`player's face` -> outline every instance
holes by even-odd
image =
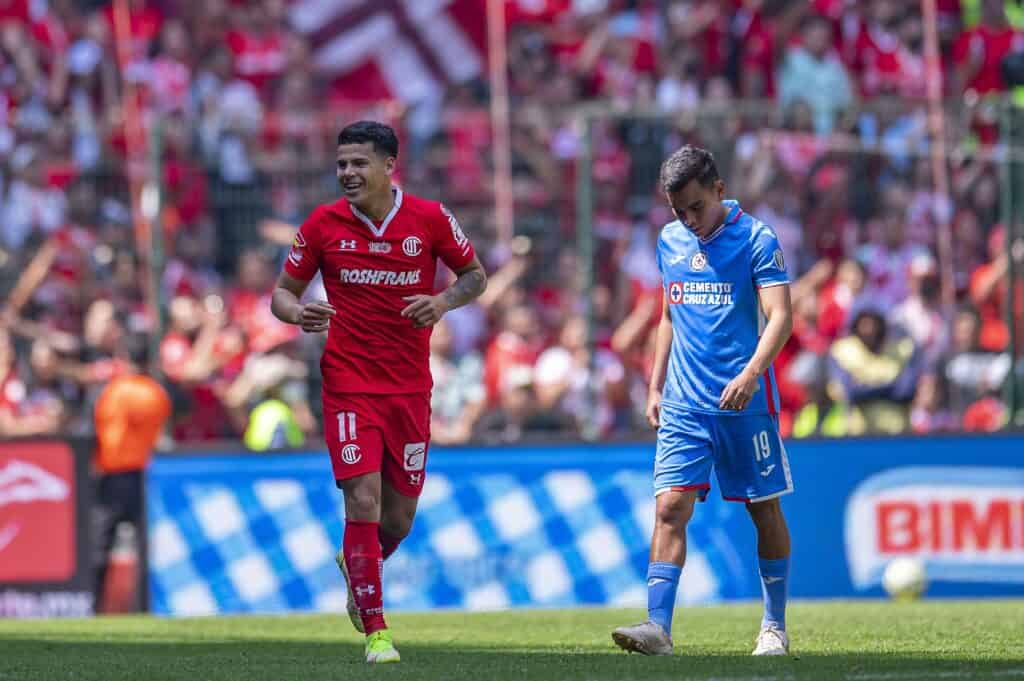
[[[395,162],[394,157],[386,157],[376,151],[371,143],[338,145],[336,160],[336,174],[345,197],[350,203],[358,206],[367,204],[374,197],[391,191],[391,176],[394,170]]]
[[[710,236],[724,221],[726,210],[722,203],[724,196],[724,183],[719,178],[709,187],[705,187],[696,180],[692,180],[679,191],[666,193],[668,201],[678,219],[692,232],[701,239]]]

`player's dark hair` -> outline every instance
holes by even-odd
[[[663,191],[670,193],[677,192],[686,186],[690,181],[695,180],[703,187],[710,188],[720,177],[711,153],[704,149],[690,145],[686,145],[677,150],[662,163],[660,174],[660,180]]]
[[[350,144],[361,144],[368,143],[372,144],[375,152],[386,157],[393,157],[397,158],[399,150],[399,142],[394,129],[385,124],[374,121],[363,120],[349,125],[342,129],[337,138],[337,145]]]

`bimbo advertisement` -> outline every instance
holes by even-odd
[[[924,559],[930,579],[943,582],[994,582],[1024,583],[1024,469],[968,466],[956,467],[936,466],[932,467],[900,467],[872,476],[859,485],[847,501],[845,515],[846,556],[854,588],[861,589],[877,585],[888,561],[905,555]]]

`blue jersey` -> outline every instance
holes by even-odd
[[[754,354],[762,327],[762,318],[757,292],[759,288],[789,283],[782,251],[774,231],[768,226],[742,211],[736,201],[725,201],[727,216],[723,224],[707,239],[700,239],[678,221],[668,224],[662,229],[657,248],[657,258],[673,328],[670,356],[662,399],[669,406],[715,414],[737,414],[732,410],[719,409],[719,399],[726,385],[740,373]],[[743,414],[775,413],[779,404],[773,369],[769,368]]]

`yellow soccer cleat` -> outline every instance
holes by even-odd
[[[366,640],[366,659],[367,663],[375,664],[396,663],[400,662],[400,656],[397,650],[394,646],[390,632],[386,628],[369,635]]]

